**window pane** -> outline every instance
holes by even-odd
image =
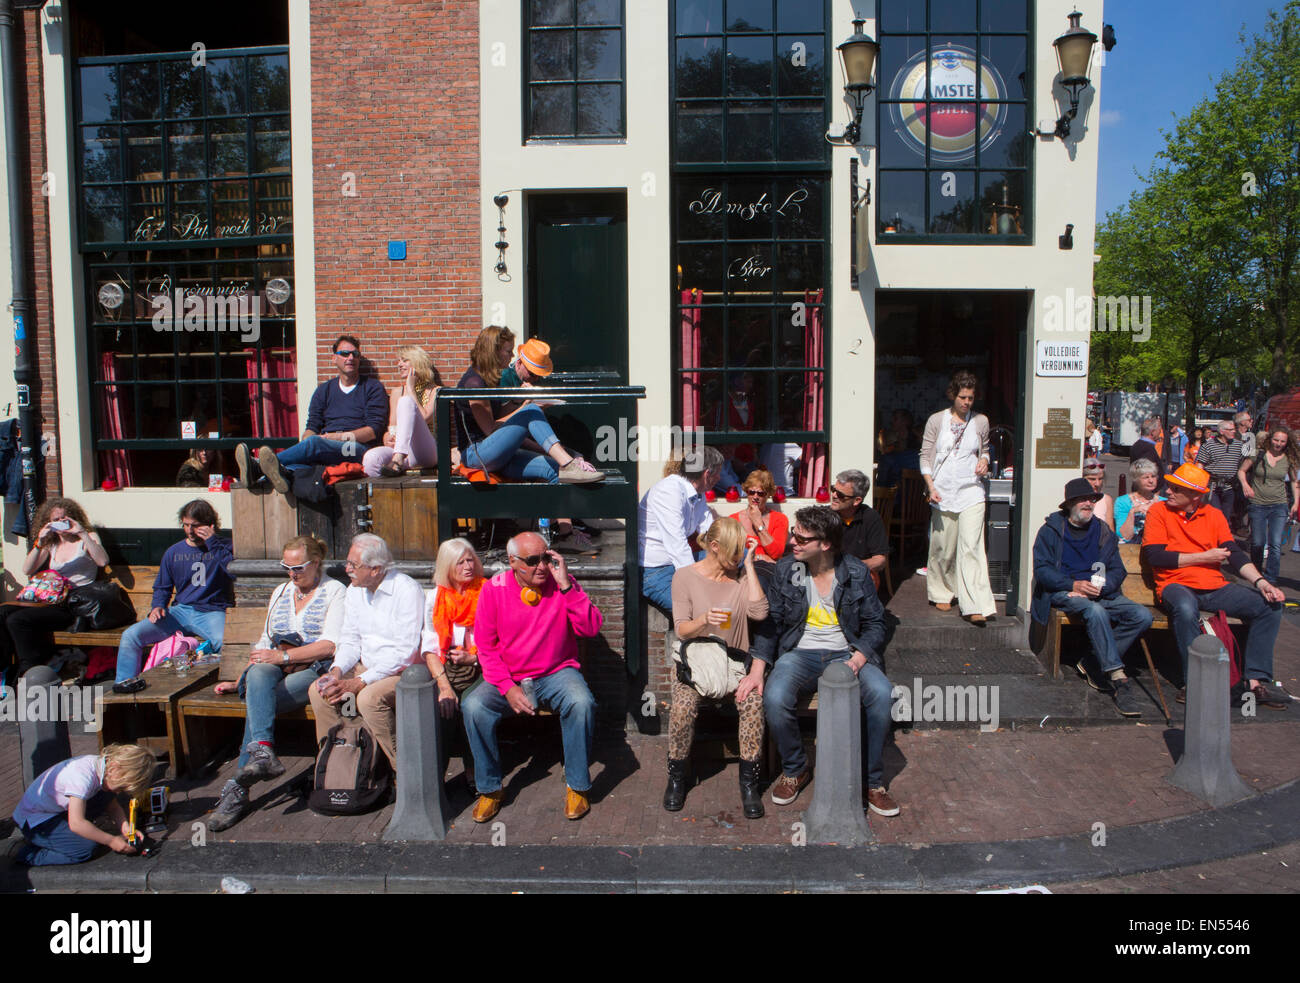
[[[578,87],[578,134],[597,136],[617,136],[623,133],[621,99],[623,86],[616,84],[584,85]]]
[[[976,4],[970,0],[930,0],[931,32],[970,31],[975,29]]]
[[[724,349],[723,332],[724,310],[720,307],[699,307],[700,341],[699,366],[722,366]]]
[[[683,162],[709,162],[722,160],[722,108],[720,104],[678,103],[676,117],[677,159]]]
[[[118,66],[106,66],[98,65],[82,67],[80,73],[81,120],[89,122],[115,120],[120,119],[118,89]]]
[[[721,180],[714,178],[682,178],[677,183],[677,236],[679,240],[721,238],[723,234],[723,216],[726,203],[723,190],[726,184]]]
[[[574,105],[574,86],[569,85],[531,86],[532,106],[532,124],[529,132],[534,136],[572,136],[575,130]]]
[[[769,307],[733,307],[729,311],[728,364],[733,366],[744,365],[770,365],[773,309]]]
[[[770,37],[756,38],[729,38],[727,44],[728,96],[766,96],[772,94],[772,41]]]
[[[824,90],[825,67],[824,62],[824,38],[804,35],[779,37],[777,43],[779,93],[783,95],[821,95]]]
[[[799,243],[782,243],[777,246],[776,277],[776,290],[783,292],[803,292],[816,289],[824,283],[823,252],[823,244]]]
[[[180,439],[181,433],[176,404],[176,387],[174,383],[160,385],[152,384],[140,384],[138,393],[141,418],[138,436],[143,439]]]
[[[778,179],[775,184],[772,199],[777,235],[782,238],[822,238],[824,234],[823,225],[823,199],[825,183],[821,178],[808,179]]]
[[[577,23],[581,25],[617,25],[621,23],[620,0],[577,0]]]
[[[87,241],[98,242],[121,242],[123,235],[123,212],[120,192],[116,189],[86,188],[83,192],[87,227],[86,232]]]
[[[237,119],[219,120],[210,121],[209,129],[212,163],[212,173],[214,177],[248,173],[247,148],[247,121],[242,118]]]
[[[769,294],[772,289],[774,271],[771,244],[766,242],[733,242],[730,249],[726,274],[726,290],[733,295]]]
[[[823,31],[823,11],[822,4],[816,0],[777,0],[777,29],[781,31],[811,31],[819,33]]]
[[[827,144],[824,137],[826,127],[823,109],[818,105],[811,109],[805,108],[806,104],[781,104],[779,113],[778,158],[787,161],[806,161],[824,159],[827,155]]]
[[[291,167],[291,148],[289,126],[289,117],[263,117],[254,121],[254,170],[259,172],[287,170]]]
[[[289,75],[287,55],[251,56],[248,61],[249,85],[249,106],[251,112],[287,112],[289,108]]]
[[[923,97],[925,90],[925,65],[923,59],[918,59],[913,65],[912,61],[926,49],[924,37],[898,36],[885,36],[880,39],[880,62],[877,72],[881,87],[880,98],[904,98]],[[908,73],[900,78],[899,74],[906,68]]]
[[[573,51],[573,33],[566,31],[549,31],[545,32],[532,32],[530,36],[530,79],[534,81],[565,80],[574,78]]]
[[[727,159],[733,161],[757,161],[773,159],[774,149],[772,134],[772,106],[768,103],[733,103],[728,106],[727,117]]]
[[[166,117],[173,119],[181,119],[203,115],[203,86],[204,68],[192,66],[189,61],[167,61],[163,66],[163,86],[166,104]]]
[[[723,252],[721,244],[706,244],[704,245],[681,245],[678,251],[679,263],[681,267],[680,278],[683,290],[699,289],[714,296],[704,298],[708,300],[716,300],[723,287],[724,278],[723,263]]]
[[[250,205],[248,195],[248,182],[244,180],[213,182],[211,189],[213,202],[214,236],[220,237],[237,236],[245,236],[256,233],[250,222]]]
[[[897,103],[881,106],[880,124],[878,136],[880,165],[885,167],[914,166],[924,164],[925,144],[924,102]]]
[[[980,29],[988,31],[1023,31],[1027,29],[1027,13],[1028,5],[1026,0],[982,0]]]
[[[538,26],[570,25],[574,23],[574,0],[531,0],[531,16],[530,25]]]
[[[244,58],[218,58],[209,61],[206,77],[208,86],[208,110],[211,115],[240,114],[247,112],[247,104],[244,75]]]
[[[157,63],[124,64],[120,68],[122,80],[122,115],[124,119],[156,119],[160,117],[159,79],[160,75]]]
[[[751,31],[772,31],[772,0],[726,0],[727,26],[728,31],[746,32]]]
[[[930,201],[931,217],[927,231],[936,234],[968,234],[976,231],[977,210],[975,206],[975,173],[968,171],[930,171]]]
[[[880,32],[909,32],[924,31],[926,27],[926,0],[886,0],[880,7]]]
[[[92,126],[82,128],[82,180],[89,182],[106,182],[121,180],[121,149],[117,126]]]
[[[1025,81],[1026,61],[1026,41],[1023,36],[1018,38],[986,38],[981,40],[981,57],[986,75],[982,85],[982,94],[988,98],[1021,99],[1026,97]]]
[[[1023,208],[1024,204],[1024,172],[982,172],[980,176],[981,190],[981,212],[982,232],[1001,235],[1021,235],[1025,233]]]
[[[880,236],[884,237],[893,234],[918,234],[924,227],[924,200],[925,172],[895,171],[881,171],[879,175],[880,193],[878,209]]]
[[[616,30],[578,31],[578,59],[577,66],[579,79],[621,79],[621,31]]]
[[[168,148],[168,178],[189,178],[206,176],[206,144],[202,122],[185,122],[167,124]]]
[[[168,194],[170,201],[173,228],[171,238],[191,239],[196,238],[207,238],[211,236],[208,218],[208,186],[200,181],[168,185]]]
[[[792,373],[792,372],[777,373],[778,426],[773,428],[789,430],[821,429],[825,422],[819,409],[823,401],[825,388],[824,373],[820,372]]]
[[[982,126],[981,167],[1022,167],[1027,164],[1031,139],[1027,132],[1025,108],[1021,105],[984,105],[984,122]]]
[[[713,37],[684,39],[678,41],[676,55],[677,61],[676,74],[677,94],[683,97],[722,96],[722,38]]]
[[[138,124],[123,127],[126,144],[126,154],[127,176],[129,180],[161,180],[163,171],[161,129],[160,124]]]
[[[679,35],[703,33],[719,33],[723,30],[722,18],[723,0],[676,0],[676,30]]]

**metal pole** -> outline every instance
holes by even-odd
[[[40,498],[43,473],[39,448],[40,428],[38,408],[32,404],[31,391],[35,375],[31,343],[31,302],[28,292],[28,272],[25,198],[17,95],[16,66],[19,55],[14,36],[14,5],[12,0],[0,0],[0,69],[4,92],[3,108],[7,163],[7,180],[11,249],[12,303],[15,356],[15,374],[20,431],[20,446],[23,480],[23,507],[30,527]]]

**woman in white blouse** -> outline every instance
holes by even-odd
[[[920,461],[931,507],[931,535],[928,560],[927,597],[939,610],[948,611],[956,599],[963,617],[977,625],[994,616],[996,609],[989,581],[983,535],[986,493],[981,479],[989,472],[988,417],[971,412],[978,379],[968,370],[959,370],[953,375],[946,393],[953,405],[932,415],[925,426]]]
[[[237,683],[219,683],[215,691],[220,694],[237,690],[246,703],[246,728],[236,776],[225,784],[215,813],[208,820],[209,828],[220,831],[234,824],[248,809],[248,788],[256,782],[281,776],[286,769],[273,751],[274,722],[277,715],[307,705],[311,683],[330,668],[343,624],[346,587],[324,575],[325,544],[311,536],[297,536],[284,545],[281,564],[289,578],[272,593],[263,632],[249,653],[249,662]]]

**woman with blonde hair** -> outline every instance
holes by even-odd
[[[663,800],[666,811],[682,810],[688,786],[688,763],[701,696],[690,679],[684,643],[691,639],[705,638],[725,644],[729,654],[742,656],[749,671],[749,619],[760,621],[768,617],[768,601],[756,573],[753,550],[745,551],[746,531],[737,519],[731,516],[716,519],[702,536],[706,558],[677,570],[672,579],[673,619],[683,650],[677,674],[673,682],[668,753],[668,783]],[[761,797],[760,768],[764,729],[763,699],[760,689],[752,689],[739,701],[740,787],[744,814],[748,819],[760,818],[764,813]]]
[[[434,417],[437,393],[440,387],[437,372],[428,353],[420,346],[404,346],[397,351],[397,369],[401,384],[390,389],[390,413],[389,426],[382,445],[369,449],[362,458],[363,471],[370,477],[397,477],[409,470],[436,466],[437,449]]]

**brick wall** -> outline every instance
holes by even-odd
[[[329,346],[339,333],[356,333],[371,367],[387,385],[395,384],[395,352],[403,344],[419,344],[429,352],[446,382],[453,385],[467,366],[467,353],[482,323],[478,83],[478,3],[466,0],[384,5],[347,0],[311,4],[313,147],[318,365],[322,380],[335,374]],[[407,260],[387,260],[387,241],[405,239]],[[345,173],[355,175],[356,198],[342,195]]]

